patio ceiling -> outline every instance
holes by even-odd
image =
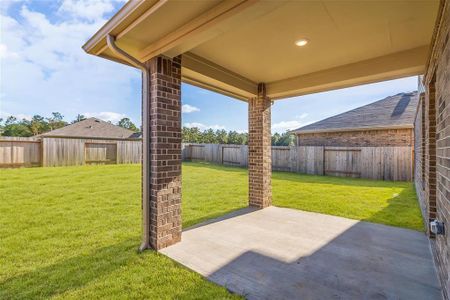
[[[116,36],[117,45],[142,62],[161,54],[172,57],[183,53],[182,72],[182,81],[244,100],[257,94],[258,82],[266,83],[268,97],[277,99],[424,73],[439,1],[297,1],[215,0],[203,1],[147,0],[129,2],[82,47],[89,53],[124,63],[109,50],[106,44],[106,34]],[[309,42],[304,48],[296,46],[295,41],[306,38]]]

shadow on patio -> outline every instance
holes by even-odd
[[[319,299],[442,299],[427,238],[423,233],[405,229],[283,208],[270,207],[263,210],[256,211],[245,209],[187,230],[183,234],[183,242],[161,251],[170,257],[234,292],[245,296],[250,299]]]

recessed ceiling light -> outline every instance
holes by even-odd
[[[302,47],[306,45],[306,43],[307,45],[309,41],[307,39],[303,38],[304,39],[301,39],[295,42],[296,45],[300,47]]]

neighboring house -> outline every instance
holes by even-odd
[[[27,137],[0,137],[0,168],[42,166],[46,167],[55,166],[66,166],[92,164],[121,164],[140,163],[142,158],[142,139],[139,134],[129,130],[95,118],[90,118],[46,133],[29,138]]]
[[[44,133],[35,137],[55,137],[78,138],[101,139],[122,139],[135,138],[136,133],[132,131],[112,124],[101,120],[96,118],[88,118],[88,119],[68,125],[64,127],[50,131],[50,132]]]
[[[292,131],[297,137],[297,146],[340,146],[344,147],[357,146],[413,146],[414,142],[414,121],[418,104],[418,92],[401,93],[349,111],[328,118]]]
[[[41,158],[43,166],[79,165],[87,164],[110,164],[133,163],[141,163],[142,140],[138,134],[132,131],[95,118],[91,118],[39,135],[42,145],[42,150]]]

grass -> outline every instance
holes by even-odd
[[[136,165],[116,165],[112,166],[97,166],[0,170],[0,299],[35,299],[40,298],[89,299],[94,298],[187,299],[222,299],[236,297],[223,288],[207,281],[196,273],[153,251],[137,254],[136,250],[140,242],[141,219],[140,214],[140,168]],[[244,195],[228,204],[217,205],[209,191],[207,196],[187,201],[192,204],[192,209],[185,203],[183,216],[185,226],[244,205]],[[195,182],[187,180],[184,193],[196,195],[195,187],[188,188]],[[187,167],[184,174],[196,173],[194,169]]]
[[[424,231],[424,227],[413,183],[407,182],[378,181],[372,180],[324,176],[301,175],[283,172],[285,173],[275,173],[273,177],[273,201],[274,205],[339,216],[359,220]]]
[[[238,297],[212,283],[152,250],[138,255],[136,251],[140,241],[140,168],[136,165],[115,165],[111,166],[97,166],[0,170],[0,299],[21,299],[54,298],[74,299],[87,298],[133,298],[222,299]],[[389,182],[313,176],[273,172],[273,196],[275,205],[325,213],[419,230],[424,230],[412,183]],[[202,221],[247,206],[247,170],[238,168],[231,168],[195,163],[184,163],[183,168],[183,226],[187,227]]]

